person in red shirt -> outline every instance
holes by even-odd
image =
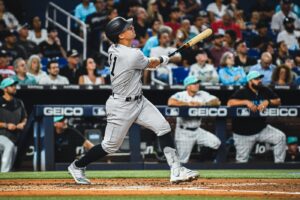
[[[218,32],[220,28],[221,29],[224,31],[228,30],[232,30],[235,31],[236,34],[238,39],[242,39],[242,35],[241,30],[238,24],[234,23],[233,18],[232,12],[231,11],[227,11],[222,17],[222,20],[217,21],[212,23],[211,27],[214,32]]]
[[[175,7],[171,10],[169,17],[170,17],[170,20],[166,22],[165,21],[165,25],[171,27],[173,31],[173,36],[175,39],[177,31],[181,26],[179,22],[180,15],[180,11],[179,8]]]
[[[10,76],[15,75],[14,67],[13,66],[9,66],[9,63],[8,52],[2,49],[1,51],[0,49],[0,81]]]

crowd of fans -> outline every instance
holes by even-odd
[[[134,17],[134,25],[137,36],[132,45],[141,49],[146,56],[164,55],[168,54],[207,28],[213,28],[213,36],[171,58],[169,65],[154,72],[144,71],[143,84],[151,84],[151,79],[155,78],[166,83],[175,69],[186,68],[190,74],[196,76],[205,84],[245,85],[245,78],[249,71],[258,71],[264,75],[263,83],[267,85],[300,85],[300,5],[290,0],[281,0],[276,3],[263,0],[257,0],[248,13],[241,9],[238,0],[231,0],[227,1],[217,0],[211,2],[205,7],[201,0],[155,0],[145,1],[133,0],[129,1],[99,0],[84,0],[74,8],[73,14],[79,19],[86,23],[88,28],[88,56],[87,60],[82,60],[78,49],[65,50],[60,40],[57,28],[51,25],[45,29],[39,16],[33,17],[31,22],[20,24],[15,16],[6,10],[4,2],[0,0],[0,80],[12,75],[21,84],[109,84],[109,71],[106,61],[106,57],[99,52],[100,43],[108,48],[109,42],[103,33],[106,24],[115,17],[120,15],[126,18]],[[76,23],[75,27],[80,31],[80,27]]]

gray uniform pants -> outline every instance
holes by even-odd
[[[157,136],[161,136],[171,131],[170,125],[155,106],[148,100],[144,97],[143,95],[141,99],[133,101],[126,101],[122,98],[118,98],[110,96],[106,103],[107,123],[104,139],[102,142],[102,148],[108,153],[113,153],[117,151],[121,145],[129,129],[134,122],[145,127],[153,131]]]
[[[11,169],[13,165],[15,157],[17,150],[17,148],[11,140],[5,136],[1,135],[0,136],[0,155],[2,151],[1,164],[1,172],[9,172]]]
[[[270,125],[266,125],[268,126],[258,133],[254,135],[246,136],[244,135],[240,135],[233,133],[234,144],[236,149],[236,161],[242,163],[248,162],[249,156],[253,147],[254,146],[256,142],[264,142],[269,143],[274,145],[273,149],[274,155],[274,162],[276,163],[280,163],[284,162],[286,154],[286,138],[285,134],[281,131],[275,128]]]
[[[181,163],[187,163],[194,145],[197,144],[203,146],[209,147],[213,149],[218,149],[221,143],[221,142],[218,137],[217,137],[213,134],[201,128],[198,128],[194,131],[183,129],[179,127],[176,127],[175,134],[175,142],[179,157]]]

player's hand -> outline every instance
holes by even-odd
[[[162,56],[159,57],[160,59],[161,66],[164,66],[168,64],[170,58],[167,56],[162,55]]]
[[[22,130],[24,129],[25,125],[24,123],[20,123],[18,124],[17,124],[16,128]]]
[[[193,106],[195,107],[197,106],[201,106],[205,105],[200,102],[196,102],[192,101],[188,103],[188,106],[194,107]]]
[[[7,129],[11,131],[13,131],[17,129],[17,126],[15,124],[9,123],[7,125]]]
[[[246,105],[252,112],[256,112],[257,110],[257,106],[250,101],[247,101]]]
[[[268,101],[263,101],[260,105],[259,104],[257,108],[259,111],[263,111],[268,107],[269,103]]]

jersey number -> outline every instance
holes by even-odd
[[[113,62],[113,66],[111,71],[111,75],[114,76],[114,72],[116,63],[117,57],[114,57]],[[111,56],[113,55],[110,55],[110,62],[111,60]]]

